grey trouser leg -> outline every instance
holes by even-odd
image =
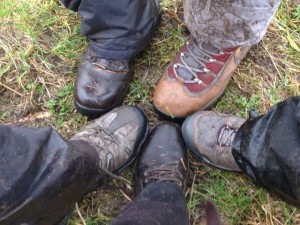
[[[100,173],[98,156],[95,150],[88,143],[81,141],[66,141],[54,130],[50,128],[34,129],[6,126],[0,125],[0,225],[47,225],[64,224],[67,220],[76,202],[80,200],[84,194],[93,189],[99,180]]]
[[[265,34],[273,16],[277,9],[280,3],[280,0],[184,0],[184,15],[187,26],[193,37],[200,41],[214,45],[214,46],[222,49],[245,45],[250,46],[259,42]]]
[[[248,119],[238,130],[233,142],[233,147],[232,152],[235,159],[240,168],[258,184],[279,195],[284,200],[295,205],[299,208],[300,206],[300,118],[300,97],[296,96],[288,99],[277,104],[267,113],[254,119]]]
[[[160,21],[160,10],[158,0],[60,0],[67,8],[78,12],[82,19],[81,30],[82,34],[88,38],[90,47],[98,54],[107,59],[129,59],[144,49],[152,37]]]

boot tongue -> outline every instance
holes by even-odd
[[[192,43],[194,44],[190,45],[190,50],[198,59],[199,60],[205,63],[204,60],[208,60],[212,57],[207,56],[208,53],[210,56],[209,52],[214,53],[218,53],[219,51],[219,49],[218,49],[213,46],[209,44],[202,43],[199,45],[197,45],[201,47],[196,47],[197,43]],[[201,68],[201,66],[194,58],[194,57],[187,55],[189,56],[185,56],[185,60],[189,66],[190,66],[194,68]]]
[[[195,77],[185,68],[181,68],[181,66],[178,70],[178,75],[184,79],[184,80],[188,80],[188,81],[193,79]]]
[[[124,60],[123,61],[119,60],[107,60],[103,58],[99,58],[98,57],[97,62],[100,66],[105,68],[105,69],[117,72],[128,72],[128,62]]]
[[[209,44],[204,43],[203,42],[201,46],[203,46],[201,47],[208,51],[214,53],[218,53],[219,49]]]

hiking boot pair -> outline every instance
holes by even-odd
[[[153,98],[153,104],[156,111],[161,115],[170,118],[177,118],[182,119],[198,110],[204,110],[212,107],[221,97],[230,78],[240,61],[244,58],[250,47],[238,47],[222,50],[208,44],[197,42],[194,38],[190,37],[176,56],[173,61],[169,64],[165,73],[160,80],[156,88]],[[82,114],[94,118],[108,111],[117,106],[121,105],[128,91],[130,79],[129,68],[129,59],[125,60],[118,60],[108,59],[93,52],[89,46],[85,53],[83,54],[80,62],[75,84],[75,103],[76,109]]]
[[[146,138],[147,132],[147,123],[145,115],[139,108],[132,106],[123,106],[115,109],[92,122],[71,138],[71,140],[82,140],[89,143],[97,152],[99,156],[99,165],[103,170],[118,173],[122,172],[125,168],[131,164],[138,154],[142,144]],[[198,111],[186,119],[182,126],[182,132],[184,140],[191,150],[201,159],[205,162],[218,168],[235,171],[240,171],[232,155],[231,150],[233,140],[238,129],[246,121],[240,117],[221,114],[210,111]],[[186,175],[187,163],[186,149],[178,127],[172,123],[165,122],[157,126],[151,131],[140,155],[137,167],[137,177],[139,177],[136,182],[137,189],[142,189],[143,185],[154,180],[165,180],[164,176],[167,176],[166,180],[174,182],[183,188]]]
[[[165,181],[177,183],[181,187],[185,187],[185,180],[187,173],[188,163],[187,156],[187,152],[185,148],[185,143],[188,145],[189,149],[193,151],[201,160],[210,165],[224,170],[241,172],[240,168],[237,164],[232,154],[232,145],[238,129],[244,124],[245,119],[237,116],[219,113],[211,111],[198,111],[187,118],[182,125],[181,132],[183,136],[183,141],[177,126],[172,123],[165,122],[155,127],[148,136],[138,160],[137,167],[137,175],[136,188],[139,190],[150,181]],[[250,119],[256,118],[259,114],[251,112]]]
[[[146,140],[147,130],[147,123],[146,118],[142,110],[133,106],[121,106],[93,121],[88,125],[83,128],[71,138],[71,141],[80,140],[88,143],[97,151],[99,158],[99,166],[103,173],[111,175],[111,172],[118,174],[120,173],[131,164],[138,154],[145,139],[146,141],[142,148],[138,161],[136,169],[136,193],[138,193],[148,184],[152,182],[172,182],[178,184],[179,187],[184,188],[188,170],[188,162],[187,153],[180,129],[177,125],[169,122],[162,123],[158,125],[151,131]]]

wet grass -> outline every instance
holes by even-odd
[[[88,42],[79,33],[80,18],[74,13],[64,9],[58,1],[50,0],[45,1],[37,0],[1,0],[0,5],[0,123],[34,127],[49,126],[55,127],[67,139],[88,121],[76,112],[73,103],[73,85],[79,57]],[[272,105],[290,96],[299,95],[300,49],[300,6],[290,1],[283,1],[265,37],[258,45],[254,46],[238,68],[225,92],[224,96],[214,109],[220,112],[235,114],[246,118],[249,109],[254,109],[261,113],[266,112]],[[263,189],[255,186],[245,175],[221,171],[204,165],[191,154],[191,169],[186,196],[191,224],[203,224],[202,204],[204,199],[211,199],[218,205],[225,224],[300,224],[300,214],[297,209],[283,202]],[[129,94],[124,103],[142,106],[148,117],[150,126],[157,124],[161,119],[152,111],[151,98],[156,84],[163,73],[167,64],[177,52],[187,36],[182,17],[182,1],[162,0],[163,20],[161,25],[150,45],[134,61],[132,67],[133,78]],[[110,181],[101,188],[89,194],[80,202],[68,224],[108,224],[129,202],[128,198],[133,198],[132,188],[118,181]],[[132,177],[133,167],[123,174],[134,185]]]

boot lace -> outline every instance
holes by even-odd
[[[197,75],[197,73],[205,73],[207,74],[211,72],[206,66],[207,63],[213,63],[218,61],[212,57],[215,56],[223,55],[226,53],[222,50],[214,47],[214,46],[201,43],[198,46],[195,40],[191,44],[188,40],[186,43],[187,52],[181,52],[180,57],[181,63],[175,63],[173,66],[173,70],[176,78],[183,78],[185,84],[201,84],[207,86]]]
[[[230,124],[230,123],[227,123],[221,128],[219,133],[217,143],[218,141],[219,146],[231,146],[234,138],[238,129],[238,127],[235,127]]]
[[[181,187],[183,186],[182,180],[184,179],[182,173],[179,172],[177,168],[178,166],[178,162],[169,162],[169,163],[162,165],[164,166],[157,167],[152,167],[148,169],[144,172],[144,176],[146,177],[145,182],[146,184],[152,181],[161,182],[166,182],[164,181],[175,183]],[[165,167],[166,165],[170,165],[171,164],[172,165],[171,168]]]

